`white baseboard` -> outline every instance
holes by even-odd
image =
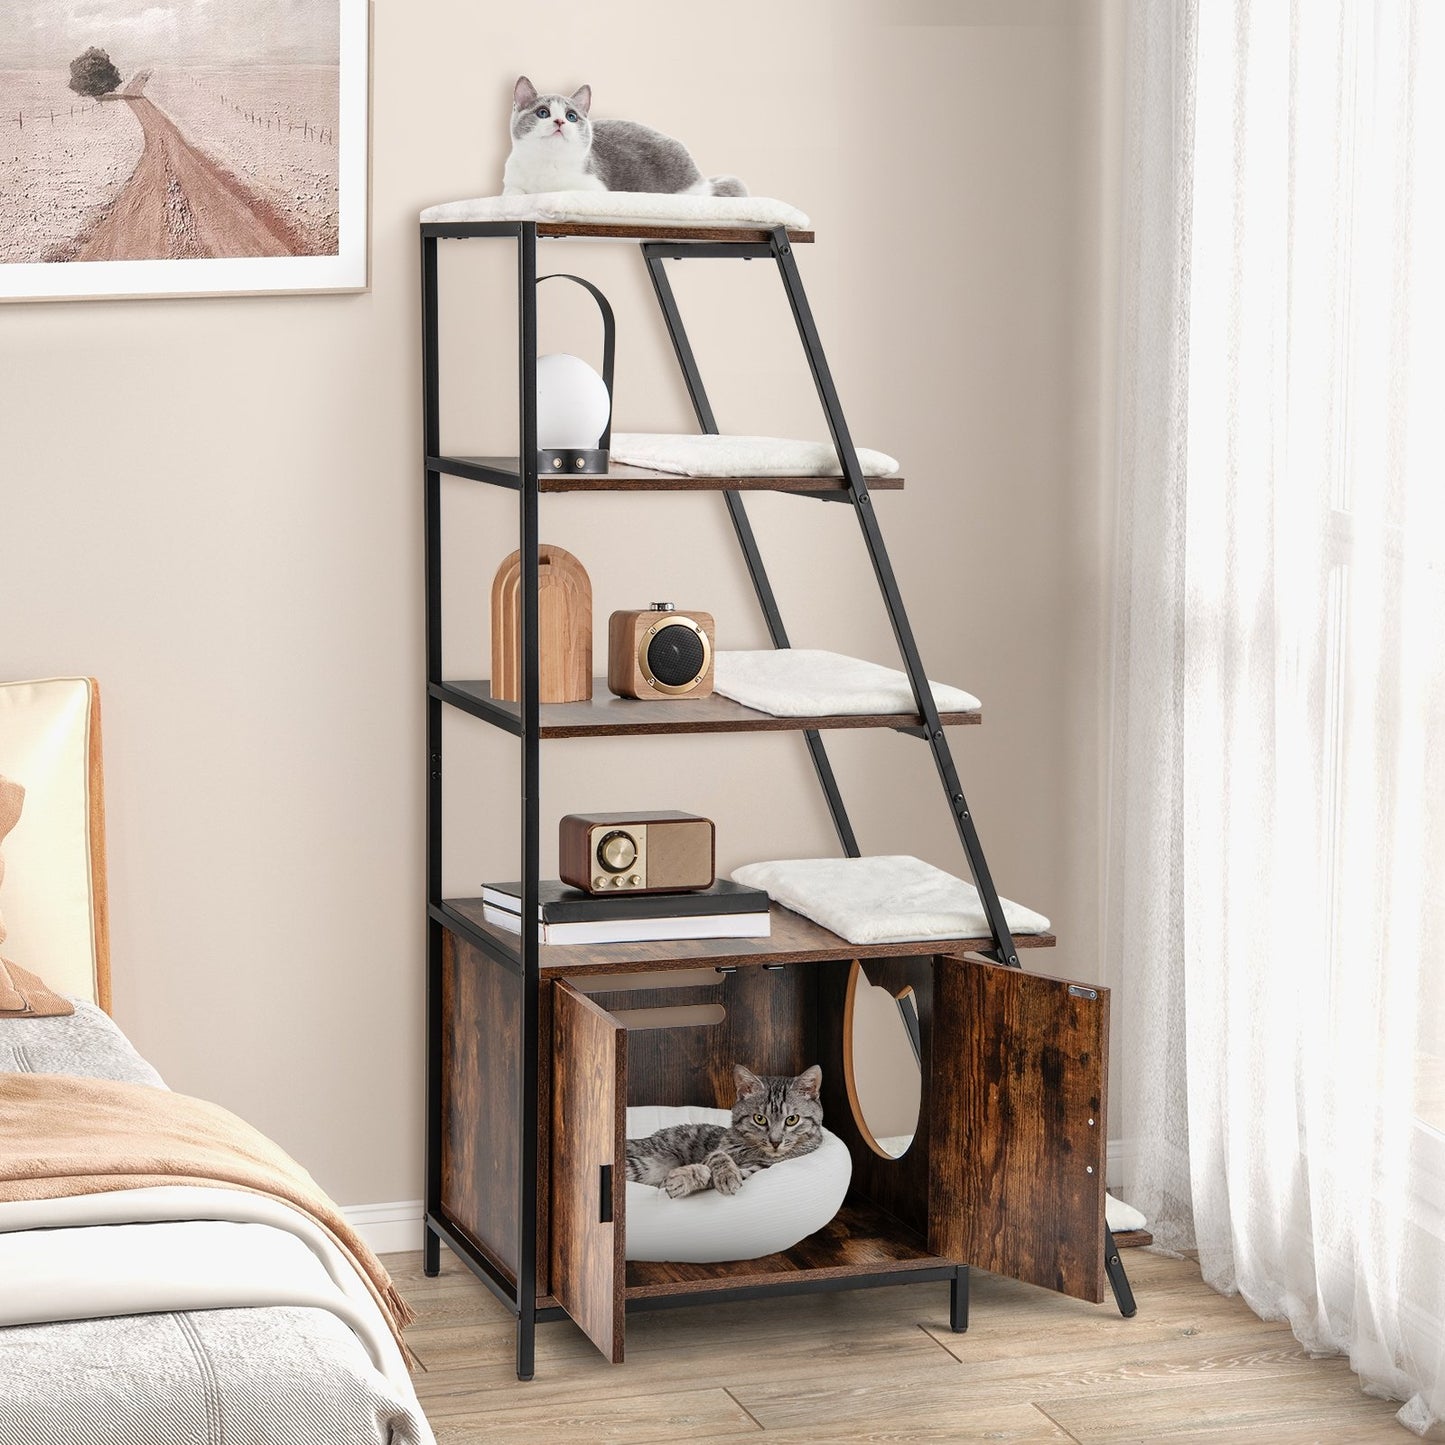
[[[342,1214],[372,1250],[378,1254],[420,1250],[422,1246],[423,1201],[402,1201],[398,1202],[356,1205],[343,1207]],[[1117,1195],[1120,1188],[1126,1147],[1125,1140],[1110,1139],[1107,1145],[1106,1183],[1109,1190]]]
[[[341,1213],[369,1247],[378,1254],[421,1250],[423,1241],[423,1201],[404,1201],[398,1202],[345,1206]]]

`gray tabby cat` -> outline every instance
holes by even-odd
[[[821,1069],[815,1064],[796,1077],[759,1077],[741,1064],[733,1066],[737,1095],[732,1111],[732,1125],[685,1124],[666,1127],[643,1139],[626,1141],[627,1179],[663,1188],[670,1197],[678,1198],[712,1187],[725,1196],[735,1194],[750,1175],[788,1159],[800,1157],[817,1149],[822,1144]]]
[[[683,144],[647,126],[622,120],[590,120],[591,87],[584,85],[571,95],[540,94],[524,75],[516,81],[511,127],[513,147],[504,170],[504,195],[580,190],[744,196],[748,193],[742,182],[730,174],[705,179]]]

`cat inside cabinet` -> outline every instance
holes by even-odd
[[[686,958],[547,970],[538,985],[537,1219],[518,1219],[517,1067],[521,1045],[513,1026],[521,984],[463,938],[448,933],[444,953],[442,1207],[447,1225],[512,1280],[527,1253],[535,1258],[538,1319],[563,1310],[614,1362],[623,1360],[627,1311],[717,1299],[910,1282],[953,1281],[955,1328],[962,1328],[957,1285],[972,1265],[1094,1302],[1105,1298],[1104,1229],[1108,992],[961,954],[934,953],[776,962]],[[761,1258],[703,1263],[627,1259],[627,1106],[732,1106],[741,1064],[754,1075],[794,1079],[818,1065],[823,1123],[847,1148],[853,1169],[845,1200],[830,1222],[791,1248]],[[863,989],[884,989],[908,1023],[912,1052],[886,1066],[916,1069],[917,1116],[911,1132],[869,1118],[863,1069],[853,1055]],[[520,1247],[528,1226],[535,1228],[534,1253]]]

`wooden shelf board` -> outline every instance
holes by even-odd
[[[935,940],[861,944],[850,942],[779,904],[771,905],[771,936],[760,939],[677,940],[589,945],[541,945],[538,964],[544,973],[565,974],[647,971],[668,964],[722,964],[744,966],[768,964],[850,960],[860,957],[911,956],[968,952],[991,946],[990,938]],[[519,947],[519,936],[486,923],[481,898],[444,900],[443,906],[514,953]],[[1014,942],[1021,948],[1053,947],[1057,940],[1053,934],[1014,934]]]
[[[1128,1231],[1114,1233],[1115,1246],[1120,1249],[1148,1247],[1154,1243],[1152,1233],[1144,1229]]]
[[[921,719],[915,714],[875,714],[802,717],[779,717],[760,712],[715,694],[701,698],[672,700],[624,699],[609,693],[605,678],[594,678],[594,697],[584,702],[542,704],[540,736],[545,739],[593,736],[624,736],[668,734],[921,727]],[[493,699],[488,680],[458,680],[435,685],[432,693],[447,703],[521,734],[520,703]],[[940,714],[944,726],[980,724],[981,710],[969,712],[948,712]]]
[[[772,234],[771,228],[763,227],[684,226],[664,224],[569,222],[538,222],[537,235],[546,238],[591,238],[640,241],[767,242]],[[791,242],[802,244],[814,242],[814,231],[790,229],[787,233]]]
[[[819,1279],[953,1267],[955,1262],[932,1255],[919,1237],[862,1198],[850,1198],[829,1225],[788,1250],[758,1259],[701,1264],[628,1261],[626,1296],[630,1300],[778,1283],[791,1275]]]
[[[545,473],[539,477],[538,490],[542,493],[679,491],[683,492],[760,491],[847,496],[847,482],[841,475],[783,477],[763,476],[714,478],[681,475],[620,464],[613,464],[606,474]],[[520,468],[517,457],[470,455],[451,455],[428,458],[429,466],[444,473],[514,487],[519,486]],[[898,474],[867,478],[869,492],[903,490],[906,480]]]

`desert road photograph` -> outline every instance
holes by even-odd
[[[338,257],[341,244],[343,150],[365,144],[364,104],[358,136],[342,124],[343,30],[347,0],[95,0],[8,0],[0,13],[0,283],[10,267],[31,281],[37,270],[109,262],[169,262]],[[194,289],[183,271],[167,270],[160,278],[178,291]]]

